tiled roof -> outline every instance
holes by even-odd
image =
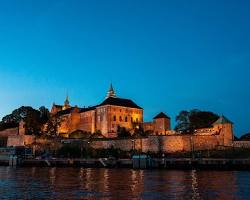
[[[99,105],[97,106],[110,105],[120,106],[132,108],[143,109],[140,107],[131,100],[130,99],[126,99],[113,97],[110,97],[105,100]]]
[[[93,110],[97,107],[93,106],[92,107],[80,108],[79,109],[79,113],[86,112],[92,110]]]
[[[224,116],[223,115],[219,117],[219,119],[214,122],[213,125],[220,124],[232,124],[232,122]]]
[[[63,110],[62,110],[58,112],[57,111],[57,115],[64,115],[72,113],[70,112],[75,108],[73,107]]]
[[[168,117],[165,113],[161,112],[152,119],[155,119],[166,118],[170,119],[170,117]]]
[[[63,106],[62,105],[58,105],[54,104],[53,106],[55,106],[57,108],[61,108],[61,110]]]

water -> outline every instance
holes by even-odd
[[[152,200],[181,199],[211,199],[213,200],[250,199],[250,172],[242,171],[198,171],[194,170],[190,171],[150,170],[114,169],[97,169],[75,168],[22,168],[0,167],[0,199],[52,199],[69,200],[74,199],[99,200]]]

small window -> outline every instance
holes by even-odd
[[[116,116],[113,116],[113,121],[116,121]]]
[[[120,123],[122,121],[122,117],[120,115],[119,119]]]
[[[125,122],[127,122],[127,116],[125,116]]]

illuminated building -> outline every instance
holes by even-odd
[[[51,110],[51,114],[60,117],[62,120],[60,127],[58,128],[58,132],[67,136],[69,134],[77,130],[80,130],[85,132],[94,133],[100,131],[102,135],[108,138],[117,136],[117,131],[119,127],[124,127],[128,131],[132,133],[135,127],[142,125],[143,121],[143,109],[136,104],[130,99],[118,98],[116,95],[112,85],[110,85],[106,98],[102,103],[95,106],[81,108],[76,106],[72,107],[70,104],[68,95],[63,105],[57,105],[54,103]]]

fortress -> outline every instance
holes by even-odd
[[[140,127],[150,135],[144,141],[145,146],[135,139],[134,142],[135,148],[146,149],[149,151],[154,149],[157,151],[163,148],[162,150],[171,151],[190,151],[193,145],[200,149],[212,149],[221,146],[231,146],[233,141],[233,129],[232,122],[225,117],[223,115],[208,128],[198,129],[192,134],[182,134],[171,129],[170,123],[171,119],[165,113],[161,112],[153,118],[153,122],[143,122],[143,109],[131,100],[117,97],[111,84],[104,102],[98,105],[86,108],[72,107],[69,102],[69,98],[67,96],[64,105],[59,105],[53,104],[51,111],[51,114],[63,120],[58,129],[58,134],[68,137],[70,133],[79,130],[93,134],[98,131],[106,138],[116,138],[118,129],[119,127],[123,127],[133,135],[136,129]],[[112,141],[108,140],[103,142],[98,142],[93,145],[97,148],[100,148],[113,146],[119,148],[123,147],[127,150],[131,149],[131,141],[126,140]]]
[[[232,122],[225,117],[222,116],[209,127],[201,129],[197,129],[191,134],[184,134],[171,129],[171,119],[165,113],[161,112],[153,118],[153,122],[143,122],[143,109],[131,100],[117,97],[113,88],[111,85],[103,102],[95,106],[85,107],[71,106],[67,95],[64,105],[58,105],[53,103],[50,113],[51,116],[61,120],[57,130],[57,134],[66,138],[70,136],[70,134],[76,131],[80,131],[84,134],[93,134],[98,133],[103,136],[103,140],[92,140],[90,144],[93,148],[108,148],[112,147],[127,150],[136,149],[145,152],[149,151],[158,152],[169,152],[188,151],[199,150],[216,149],[222,147],[230,147],[234,146],[233,135],[233,127]],[[25,135],[25,127],[22,121],[17,129],[10,129],[0,132],[0,136],[8,137],[8,146],[16,146],[32,144],[36,138],[32,136]],[[138,128],[148,135],[143,137],[121,138],[117,138],[119,128],[123,128],[133,136]]]

